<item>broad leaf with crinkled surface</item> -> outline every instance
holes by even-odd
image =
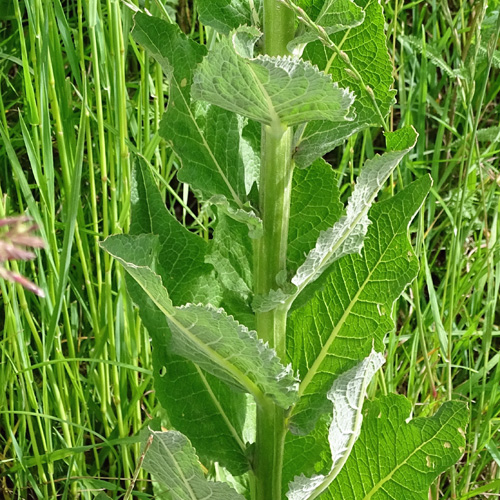
[[[367,356],[373,346],[378,352],[383,349],[382,338],[395,326],[391,316],[392,304],[416,275],[419,266],[407,236],[408,226],[426,196],[431,184],[429,177],[423,177],[389,200],[374,205],[368,215],[371,221],[361,254],[350,254],[336,261],[327,269],[321,282],[322,288],[303,306],[297,309],[288,318],[287,351],[294,367],[299,373],[302,381],[299,388],[300,399],[293,411],[291,418],[292,430],[297,433],[307,433],[313,428],[319,415],[328,411],[328,403],[325,396],[331,386],[333,379]]]
[[[294,157],[299,167],[307,167],[317,158],[332,150],[352,134],[370,126],[381,126],[380,118],[371,98],[357,79],[350,73],[348,65],[330,49],[325,46],[319,41],[308,44],[304,52],[304,59],[308,60],[322,71],[326,70],[341,87],[348,88],[355,93],[356,97],[353,107],[356,117],[349,122],[314,121],[307,124],[304,130],[299,130],[296,139],[297,150]],[[343,51],[347,54],[352,64],[362,76],[365,84],[371,88],[381,114],[385,117],[394,101],[395,92],[390,88],[393,82],[391,61],[387,49],[384,29],[385,21],[381,4],[378,0],[357,0],[356,3],[365,10],[365,21],[356,27],[330,35],[330,39]]]
[[[226,35],[232,30],[237,28],[242,25],[254,25],[259,27],[262,14],[262,8],[263,4],[262,0],[253,0],[253,2],[248,0],[197,0],[197,7],[200,19],[202,23],[212,27],[219,32]]]
[[[144,459],[143,466],[168,493],[173,500],[204,500],[209,498],[213,500],[243,500],[245,499],[226,483],[209,481],[205,478],[195,450],[187,438],[182,434],[176,431],[167,432],[152,432],[152,440]]]
[[[210,305],[200,305],[190,304],[174,307],[161,278],[150,267],[137,264],[137,252],[142,252],[136,237],[120,235],[108,238],[101,244],[125,269],[137,282],[148,296],[165,316],[172,333],[169,345],[173,352],[196,363],[199,367],[217,377],[234,388],[252,394],[257,401],[261,401],[265,397],[271,397],[280,407],[287,408],[295,402],[297,397],[297,382],[290,367],[284,367],[273,350],[257,338],[256,332],[250,330],[230,316],[222,309],[217,309]]]
[[[365,15],[363,9],[356,4],[353,0],[326,0],[321,2],[309,1],[305,1],[293,2],[299,7],[303,8],[315,24],[323,28],[326,33],[330,35],[334,33],[358,26],[363,22]],[[318,34],[306,28],[306,31],[298,36],[288,45],[288,49],[292,52],[298,48],[300,54],[307,43],[314,41],[318,39]]]
[[[341,216],[343,208],[340,198],[338,185],[338,176],[331,166],[322,159],[318,159],[307,169],[295,169],[293,176],[288,239],[287,258],[289,271],[294,273],[302,263],[307,253],[314,247],[320,232],[333,226]]]
[[[234,391],[211,374],[204,372],[190,361],[175,355],[169,347],[170,330],[165,317],[134,279],[127,275],[127,287],[134,302],[139,305],[140,316],[151,337],[153,345],[153,361],[155,393],[163,407],[167,410],[169,420],[174,427],[189,436],[203,461],[216,460],[235,474],[241,474],[250,467],[245,453],[246,444],[242,437],[246,414],[246,398],[244,394]],[[168,212],[145,162],[139,160],[134,166],[131,198],[132,216],[130,231],[133,235],[143,235],[138,243],[137,264],[154,267],[167,285],[173,304],[180,305],[189,302],[200,302],[218,305],[223,297],[223,290],[218,285],[213,267],[203,261],[210,247],[203,239],[188,231]],[[153,240],[155,251],[148,255],[147,244],[151,234],[157,235]],[[218,443],[217,450],[213,445],[214,440]]]
[[[253,294],[253,254],[252,241],[249,237],[247,228],[219,210],[217,214],[217,223],[215,227],[212,240],[210,241],[209,250],[205,257],[205,261],[213,265],[218,279],[223,288],[221,306],[230,314],[250,328],[254,329],[255,317],[251,308],[251,301]]]
[[[465,404],[457,402],[445,402],[434,416],[426,418],[416,418],[409,421],[411,406],[410,402],[402,396],[390,395],[366,404],[365,417],[361,433],[346,464],[327,492],[320,497],[325,500],[390,500],[427,500],[430,486],[436,477],[458,461],[465,448],[465,430],[468,419],[468,413]]]
[[[215,195],[224,196],[234,207],[241,208],[246,200],[244,161],[240,147],[240,138],[245,122],[241,117],[217,107],[209,106],[205,103],[191,103],[191,87],[195,68],[203,59],[207,51],[205,47],[189,39],[180,31],[179,27],[157,18],[139,13],[135,15],[134,39],[147,48],[149,53],[160,63],[170,83],[168,107],[162,118],[160,133],[169,142],[182,163],[178,176],[181,181],[189,184],[206,200]]]
[[[321,233],[315,247],[308,255],[292,279],[293,284],[300,287],[315,280],[330,264],[344,256],[361,250],[369,222],[367,215],[369,209],[379,191],[400,161],[415,145],[417,135],[413,127],[388,134],[388,143],[397,144],[398,148],[366,161],[358,178],[352,195],[347,206],[346,215],[339,220],[333,227]],[[397,135],[398,139],[392,137]]]
[[[354,98],[349,92],[333,83],[331,77],[321,72],[309,63],[290,57],[279,57],[259,56],[253,59],[241,56],[242,50],[238,43],[242,39],[248,40],[259,36],[258,32],[246,29],[239,32],[232,32],[230,36],[223,39],[204,59],[195,72],[193,86],[193,97],[206,101],[269,126],[279,135],[284,128],[312,120],[327,120],[344,121]],[[252,51],[246,44],[245,49],[247,57],[252,55]]]
[[[294,300],[301,292],[305,288],[319,278],[324,271],[335,261],[349,254],[360,252],[369,224],[367,213],[379,191],[386,181],[391,173],[416,142],[417,135],[412,126],[387,134],[387,143],[389,151],[366,161],[347,206],[346,215],[340,218],[332,227],[320,232],[315,247],[309,252],[291,280],[291,284],[279,290],[272,290],[267,297],[256,297],[254,304],[255,310],[266,311],[272,309],[280,304]]]

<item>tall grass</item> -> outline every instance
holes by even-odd
[[[15,284],[0,281],[1,300],[0,381],[5,390],[0,391],[0,498],[93,498],[100,490],[120,499],[130,486],[141,451],[136,435],[154,417],[163,417],[152,390],[151,353],[148,337],[126,293],[122,272],[97,245],[108,234],[126,232],[129,223],[130,167],[134,155],[140,154],[149,162],[172,213],[206,238],[208,221],[186,187],[175,181],[176,159],[158,135],[158,126],[166,101],[163,73],[130,38],[134,1],[102,0],[10,0],[0,9],[0,217],[25,212],[35,220],[47,245],[34,262],[11,265],[47,291],[42,300]],[[466,431],[468,444],[462,462],[435,484],[428,498],[487,498],[500,492],[500,375],[499,328],[500,254],[499,98],[498,10],[497,3],[457,1],[384,2],[399,101],[390,118],[391,127],[413,123],[420,135],[418,145],[385,192],[387,197],[427,171],[434,177],[433,189],[410,232],[421,261],[420,275],[394,309],[398,326],[387,339],[388,361],[379,379],[379,390],[405,393],[414,404],[414,415],[432,414],[441,401],[452,398],[469,401],[471,422]],[[380,143],[380,132],[375,129],[358,135],[329,157],[346,182],[354,178],[364,158],[372,155]],[[196,1],[190,8],[192,17],[182,23],[192,36],[205,41],[214,35],[196,20]],[[171,4],[147,0],[139,5],[166,19],[175,17]],[[147,498],[148,479],[140,472],[132,496]]]

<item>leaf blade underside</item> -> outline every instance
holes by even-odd
[[[328,392],[327,397],[333,404],[333,415],[328,434],[328,439],[332,460],[331,471],[326,475],[315,475],[307,478],[304,474],[295,477],[294,481],[290,483],[287,497],[291,500],[307,500],[316,498],[324,492],[339,473],[346,461],[359,435],[363,418],[362,411],[367,387],[374,375],[385,361],[384,356],[372,350],[369,356],[360,363],[337,378]]]
[[[144,458],[143,465],[144,469],[151,473],[156,481],[166,490],[173,500],[203,500],[209,498],[215,500],[244,500],[243,496],[239,494],[226,483],[209,481],[205,478],[194,449],[186,436],[176,431],[160,432],[153,431],[151,435],[152,440]]]
[[[279,135],[286,127],[295,125],[311,120],[329,120],[340,121],[344,120],[354,99],[350,93],[334,84],[330,76],[320,72],[309,63],[290,57],[272,57],[264,55],[249,59],[240,55],[237,51],[235,45],[241,32],[233,32],[230,37],[224,38],[204,59],[195,72],[193,86],[193,97],[245,116],[270,127]]]

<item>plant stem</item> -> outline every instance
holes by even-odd
[[[286,256],[292,172],[293,168],[291,157],[291,129],[288,129],[279,140],[263,130],[263,143],[260,185],[260,209],[263,220],[264,234],[257,244],[255,292],[258,296],[266,294],[272,289],[278,287],[276,277],[281,272],[286,272]],[[256,491],[256,500],[281,500],[281,474],[284,438],[286,432],[284,410],[270,403],[258,407],[255,470],[257,480]],[[268,312],[261,312],[256,314],[258,336],[275,349],[278,356],[284,361],[286,354],[286,326],[287,308],[280,307]]]
[[[292,129],[287,129],[280,138],[275,136],[264,126],[262,132],[262,152],[259,207],[263,222],[264,235],[256,244],[256,274],[255,291],[256,295],[266,294],[279,286],[276,281],[277,275],[286,273],[286,259],[293,164],[291,155],[292,137]],[[286,433],[285,414],[284,410],[270,402],[259,405],[257,412],[257,431],[254,470],[256,479],[255,496],[256,500],[281,500],[281,478],[284,442]],[[286,47],[294,36],[295,26],[294,14],[277,0],[264,0],[264,35],[265,53],[272,56],[288,54]],[[286,326],[287,308],[278,308],[268,312],[256,314],[258,336],[274,348],[283,361],[286,356]]]
[[[289,54],[287,47],[288,43],[293,39],[295,32],[295,17],[294,13],[278,0],[264,0],[264,50],[267,55],[274,56],[285,55]]]
[[[286,256],[292,173],[291,146],[292,134],[289,128],[279,140],[263,130],[263,142],[260,185],[260,209],[263,220],[264,234],[257,244],[255,294],[267,294],[271,289],[279,287],[275,279],[280,272],[286,272]],[[257,432],[255,461],[256,487],[256,500],[281,500],[281,475],[284,439],[286,434],[285,419],[285,411],[271,403],[259,406],[257,412]],[[284,361],[286,354],[286,326],[287,308],[280,307],[270,311],[256,314],[258,336],[275,349],[278,356]]]

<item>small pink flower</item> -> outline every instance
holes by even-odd
[[[18,273],[6,269],[2,266],[2,262],[14,260],[31,260],[37,256],[28,248],[45,248],[44,240],[33,234],[39,228],[33,224],[27,225],[31,220],[29,217],[21,216],[0,219],[0,228],[7,227],[8,231],[0,232],[0,278],[13,282],[18,283],[28,290],[41,297],[45,296],[43,290],[26,278]]]

